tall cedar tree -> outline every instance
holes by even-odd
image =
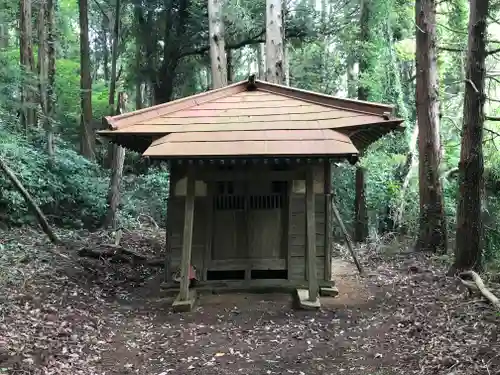
[[[266,0],[266,64],[267,71],[266,78],[268,82],[279,84],[284,84],[285,80],[284,61],[284,45],[283,34],[282,11],[282,0]]]
[[[123,172],[125,156],[125,149],[118,145],[110,144],[108,157],[110,161],[110,166],[112,171],[111,176],[107,200],[108,204],[108,210],[102,226],[116,228],[118,224],[117,216],[117,212],[120,200],[120,188]],[[117,73],[118,43],[120,32],[120,20],[121,0],[116,0],[115,11],[112,51],[110,90],[109,95],[109,106],[113,115],[113,111],[114,100],[117,83]],[[125,93],[119,93],[117,109],[115,114],[121,114],[124,110],[126,101],[126,97]]]
[[[483,177],[484,165],[482,144],[484,120],[485,88],[486,35],[489,0],[470,0],[469,31],[463,121],[459,169],[460,183],[457,214],[456,244],[454,270],[475,269],[480,270],[482,266],[482,245],[481,196],[483,185]]]
[[[355,192],[354,213],[355,217],[354,240],[357,242],[364,242],[368,236],[368,216],[366,203],[365,180],[365,169],[361,166],[357,164],[355,175]],[[359,37],[362,44],[361,51],[359,58],[359,69],[360,75],[365,74],[369,71],[370,63],[367,51],[369,47],[370,35],[369,25],[370,15],[370,0],[361,0],[360,25],[360,32]],[[366,84],[360,82],[358,87],[357,94],[358,99],[365,101],[369,99],[369,89]],[[350,92],[355,86],[350,83]]]
[[[31,76],[34,71],[34,61],[32,39],[33,39],[32,16],[32,4],[31,0],[20,0],[20,38],[19,42],[20,46],[20,62],[23,67],[26,74],[21,87],[21,123],[27,132],[28,128],[36,123],[36,114],[34,100],[35,95],[31,87],[30,80]]]
[[[88,0],[79,0],[79,12],[80,34],[80,72],[81,106],[80,129],[81,133],[80,150],[81,154],[89,159],[93,160],[95,156],[94,152],[95,144],[95,136],[92,127],[92,104],[91,97],[92,85],[90,67],[89,25],[88,18]]]
[[[47,0],[47,12],[46,16],[47,28],[47,75],[46,98],[46,117],[47,150],[49,157],[53,157],[55,151],[54,148],[54,135],[53,122],[55,113],[55,96],[54,92],[56,69],[56,57],[55,38],[56,34],[55,29],[55,4],[56,0]]]
[[[446,251],[447,243],[447,234],[441,183],[439,177],[440,151],[439,123],[438,76],[436,46],[436,0],[416,0],[416,109],[419,132],[418,140],[419,160],[420,228],[417,243],[417,249],[435,252],[440,251]]]
[[[209,0],[208,3],[209,31],[210,57],[211,61],[212,83],[212,88],[215,89],[227,86],[228,80],[228,68],[225,50],[224,32],[224,28],[222,16],[222,0]]]

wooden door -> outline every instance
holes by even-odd
[[[212,261],[218,261],[247,258],[246,233],[245,197],[244,190],[244,184],[233,181],[219,182],[216,185],[217,190],[214,199],[212,259]]]
[[[286,183],[267,181],[262,181],[253,183],[249,185],[248,201],[248,242],[249,258],[256,259],[282,259],[286,258],[286,252],[283,246],[283,221],[285,208],[286,194]]]

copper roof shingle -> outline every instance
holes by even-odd
[[[201,157],[205,156],[216,157],[243,155],[252,156],[262,156],[331,155],[339,155],[357,154],[358,151],[347,136],[332,130],[300,130],[298,131],[244,131],[208,133],[203,132],[183,133],[173,133],[154,141],[148,149],[144,152],[144,156],[157,157]]]
[[[104,118],[110,130],[98,132],[117,143],[150,156],[164,157],[216,155],[236,156],[249,155],[332,155],[357,153],[356,148],[363,149],[381,136],[401,126],[402,120],[391,117],[393,106],[338,98],[259,81],[252,83],[245,81],[227,87],[122,115]],[[147,151],[144,146],[149,138],[151,144]],[[141,136],[141,143],[136,141]]]

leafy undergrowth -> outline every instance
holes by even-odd
[[[63,233],[68,247],[53,247],[38,232],[24,231],[0,232],[0,373],[25,374],[152,374],[352,374],[375,375],[404,374],[494,374],[500,372],[499,316],[477,296],[469,298],[456,280],[444,276],[445,269],[440,262],[423,256],[393,255],[389,258],[375,251],[367,251],[362,255],[368,276],[361,279],[352,272],[338,273],[335,279],[342,295],[333,299],[324,299],[321,312],[308,312],[293,310],[289,295],[202,295],[195,311],[181,315],[170,312],[171,299],[160,293],[161,269],[141,266],[136,267],[101,260],[69,261],[56,253],[69,254],[73,260],[78,249],[114,242],[107,234]],[[160,256],[163,246],[163,231],[125,232],[121,241],[122,247],[150,255]]]

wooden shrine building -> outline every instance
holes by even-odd
[[[319,286],[331,286],[331,162],[345,160],[355,162],[360,151],[385,134],[401,126],[402,120],[393,117],[393,106],[339,98],[250,79],[226,87],[133,112],[104,118],[109,130],[98,132],[115,143],[149,157],[168,161],[170,169],[170,192],[167,212],[167,282],[172,282],[172,275],[180,267],[180,293],[173,305],[188,309],[193,302],[189,281],[190,267],[194,266],[201,285],[225,281],[247,286],[280,283],[295,287],[308,286],[308,299],[316,304]]]

